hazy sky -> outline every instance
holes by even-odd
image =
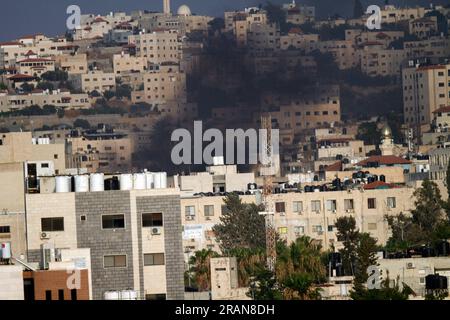
[[[0,0],[0,41],[11,40],[20,36],[40,32],[51,35],[61,34],[65,32],[66,11],[67,5],[75,4],[79,5],[83,13],[96,13],[103,14],[113,11],[128,11],[139,9],[144,9],[156,11],[162,11],[162,0]],[[187,4],[193,13],[217,16],[222,16],[223,11],[228,10],[240,9],[246,6],[264,4],[267,0],[172,0],[172,12],[176,11],[181,4]],[[354,0],[297,0],[297,3],[312,4],[316,6],[318,15],[325,16],[337,13],[344,15],[351,14]],[[448,3],[450,0],[391,0],[391,2],[405,5],[426,4],[432,3],[436,4]],[[384,3],[384,0],[362,0],[364,5]],[[272,0],[273,3],[286,3],[292,0]]]

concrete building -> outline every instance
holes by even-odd
[[[55,62],[53,59],[39,58],[28,58],[26,59],[17,61],[16,66],[17,69],[20,74],[35,76],[40,76],[45,73],[49,71],[55,71]]]
[[[437,16],[432,16],[430,17],[426,17],[409,21],[409,33],[412,34],[416,35],[419,39],[427,39],[437,34],[438,32]]]
[[[211,296],[212,300],[251,300],[246,294],[249,290],[248,288],[239,288],[238,279],[238,270],[237,259],[234,257],[226,257],[222,258],[211,258],[210,262],[211,276]]]
[[[307,53],[314,51],[317,46],[317,42],[319,42],[319,34],[303,34],[299,28],[294,28],[289,31],[287,35],[282,35],[280,38],[280,50],[287,50],[295,48],[303,51]]]
[[[83,93],[79,94],[71,93],[70,91],[62,90],[55,90],[50,92],[49,90],[35,90],[28,94],[9,94],[5,92],[0,92],[0,112],[5,112],[18,110],[35,105],[42,107],[49,105],[59,108],[70,109],[82,109],[91,107],[91,101],[88,95]]]
[[[90,248],[90,253],[92,280],[92,299],[97,300],[108,299],[108,293],[131,289],[139,299],[184,299],[184,282],[183,277],[184,269],[181,237],[180,204],[179,192],[175,189],[161,189],[157,190],[142,190],[36,194],[26,194],[27,207],[28,263],[40,261],[41,245],[50,244],[56,249],[61,248],[75,249],[82,248]]]
[[[255,7],[250,7],[252,8],[247,8],[243,11],[227,12],[224,13],[225,27],[225,32],[229,32],[234,36],[236,43],[238,47],[242,47],[247,46],[247,36],[250,26],[254,24],[265,25],[268,20],[266,11]]]
[[[404,49],[406,53],[406,57],[409,59],[421,58],[425,57],[432,58],[444,58],[450,56],[450,37],[436,36],[432,36],[427,39],[423,39],[418,41],[404,41]]]
[[[86,93],[90,93],[96,91],[100,93],[104,93],[105,91],[112,90],[116,87],[115,74],[113,73],[106,73],[102,71],[98,70],[93,70],[95,71],[90,71],[84,74],[75,74],[69,75],[69,80],[73,85],[75,89],[80,90]]]
[[[160,64],[164,62],[168,62],[179,63],[181,58],[181,41],[178,34],[175,30],[170,30],[166,31],[154,31],[151,33],[141,33],[138,35],[129,36],[129,44],[135,46],[137,56],[146,58],[149,64]]]
[[[384,49],[383,44],[376,42],[372,43],[365,43],[360,53],[361,61],[361,71],[370,76],[385,76],[400,77],[402,63],[406,58],[406,54],[404,50]]]
[[[424,7],[417,7],[413,8],[411,7],[397,8],[392,5],[386,5],[381,11],[381,17],[383,23],[397,23],[401,21],[409,20],[414,19],[423,18],[426,13],[432,10]]]
[[[79,54],[71,55],[63,55],[55,56],[55,66],[60,69],[67,72],[69,74],[84,74],[88,71],[87,56],[84,52]]]
[[[317,48],[320,52],[325,53],[331,53],[335,60],[337,64],[339,69],[342,70],[354,68],[360,66],[360,58],[357,52],[357,48],[353,41],[349,40],[332,40],[328,41],[321,41],[317,42]]]
[[[433,112],[442,107],[450,105],[450,64],[436,65],[420,65],[404,68],[402,73],[404,116],[404,123],[410,128],[415,130],[416,135],[420,136],[421,132],[425,132],[429,130],[433,119]]]
[[[143,57],[137,57],[131,56],[128,54],[121,53],[123,54],[113,55],[113,64],[114,74],[119,75],[125,72],[144,72],[147,68],[147,60]]]
[[[22,266],[10,265],[0,265],[0,282],[2,283],[2,287],[0,291],[0,300],[24,300],[24,283],[22,273]]]

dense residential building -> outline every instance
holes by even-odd
[[[96,91],[100,93],[104,93],[106,91],[113,90],[116,86],[116,81],[114,73],[108,73],[98,70],[94,70],[83,74],[70,74],[69,78],[75,89],[80,90],[86,93],[90,93]]]
[[[148,63],[155,64],[159,64],[165,62],[170,62],[179,63],[181,58],[181,45],[178,33],[173,30],[169,30],[165,31],[154,31],[150,33],[144,33],[142,32],[138,35],[129,36],[129,44],[135,46],[136,54],[139,57],[143,57],[147,59]]]
[[[404,119],[405,124],[414,129],[417,134],[429,130],[431,124],[433,119],[433,112],[442,107],[450,105],[450,64],[424,65],[410,66],[403,69],[402,74],[403,93]]]

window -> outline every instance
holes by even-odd
[[[195,215],[195,207],[193,206],[186,206],[185,209],[185,216],[190,217],[196,216]]]
[[[314,200],[312,201],[311,202],[311,211],[314,212],[318,213],[322,210],[320,210],[321,204],[320,200]]]
[[[319,233],[323,232],[323,229],[321,225],[314,225],[312,228],[313,232]]]
[[[60,217],[56,218],[42,218],[41,221],[41,231],[46,232],[64,231],[64,219],[63,217]]]
[[[214,216],[214,206],[212,205],[205,205],[204,208],[204,213],[205,217],[209,217]]]
[[[329,225],[328,228],[328,232],[333,232],[334,228],[334,226],[333,225]]]
[[[145,213],[143,214],[142,215],[142,227],[162,227],[163,225],[163,220],[162,213]]]
[[[293,212],[297,213],[301,213],[303,210],[303,205],[302,201],[294,201],[293,204]]]
[[[298,236],[303,235],[305,231],[305,227],[303,226],[295,226],[294,229],[295,235]]]
[[[166,295],[164,294],[146,294],[145,296],[145,300],[166,300]]]
[[[396,198],[394,197],[388,197],[387,200],[387,207],[392,209],[395,208],[396,208]]]
[[[127,265],[126,259],[126,255],[107,255],[109,256],[104,256],[104,268],[111,268],[126,267]]]
[[[49,168],[49,164],[47,163],[42,163],[41,166],[41,168]]]
[[[49,301],[52,300],[52,294],[51,290],[46,290],[45,293],[45,300]]]
[[[279,229],[278,227],[278,232],[280,235],[284,235],[288,233],[288,228],[286,227],[280,227]]]
[[[368,223],[368,230],[377,230],[377,223]]]
[[[59,289],[58,292],[58,300],[63,301],[64,299],[64,291],[63,289]]]
[[[102,216],[102,228],[105,229],[118,229],[125,228],[125,220],[124,215],[106,215]]]
[[[164,253],[153,253],[151,254],[144,254],[144,266],[150,266],[163,265],[165,264]]]
[[[354,209],[354,203],[353,199],[345,199],[344,202],[344,210],[347,212],[352,212]]]
[[[332,212],[336,212],[337,208],[337,204],[336,200],[327,200],[326,204],[327,210],[328,211]]]
[[[58,154],[54,154],[54,159],[58,159]]]
[[[285,211],[285,203],[283,202],[276,202],[275,205],[275,209],[277,213],[284,213]]]
[[[3,233],[10,233],[10,226],[0,226],[0,234]]]
[[[375,209],[376,207],[376,199],[374,198],[368,198],[368,209]]]

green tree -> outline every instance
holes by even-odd
[[[377,241],[373,238],[367,233],[360,233],[356,250],[355,269],[355,273],[354,284],[355,290],[357,290],[366,284],[368,279],[367,268],[370,266],[377,265],[377,258],[376,254],[378,250]]]
[[[91,127],[90,123],[87,120],[83,119],[76,119],[73,124],[74,129],[75,128],[90,129]]]
[[[203,249],[205,250],[198,251],[190,258],[189,265],[190,267],[189,272],[189,276],[191,276],[194,284],[196,288],[200,291],[211,291],[211,273],[210,264],[211,258],[219,257],[218,253],[211,250],[207,250]]]
[[[30,84],[26,82],[22,84],[20,88],[26,93],[28,93],[34,90],[34,88],[35,88],[33,84]]]
[[[281,291],[275,278],[275,274],[271,271],[267,269],[264,265],[259,265],[256,270],[250,286],[249,293],[248,291],[247,295],[255,300],[282,300],[283,296]]]
[[[408,300],[409,295],[415,295],[412,289],[404,283],[402,283],[402,289],[400,289],[399,280],[399,276],[393,286],[388,274],[386,280],[382,281],[380,289],[372,289],[360,288],[360,290],[350,292],[350,297],[354,300]]]
[[[50,91],[54,90],[54,87],[52,83],[47,81],[42,81],[37,84],[37,88],[43,90],[50,90]]]
[[[360,234],[356,227],[356,221],[354,217],[339,217],[336,222],[335,225],[338,231],[337,234],[337,239],[343,243],[344,248],[339,251],[342,257],[342,262],[344,274],[349,275],[355,275],[354,264],[356,259],[358,242]]]
[[[314,285],[315,281],[311,275],[307,273],[297,273],[290,274],[283,282],[284,292],[284,298],[288,300],[320,300],[321,298],[320,289]]]
[[[244,204],[238,194],[232,193],[227,196],[224,200],[225,206],[220,219],[220,224],[214,225],[213,230],[220,245],[222,252],[226,253],[233,249],[244,248],[252,249],[265,248],[265,218],[259,214],[261,208],[254,204]]]
[[[57,82],[62,81],[67,81],[68,79],[68,73],[65,71],[57,69],[58,70],[52,71],[48,71],[44,73],[41,75],[41,79],[45,81],[53,81]]]

